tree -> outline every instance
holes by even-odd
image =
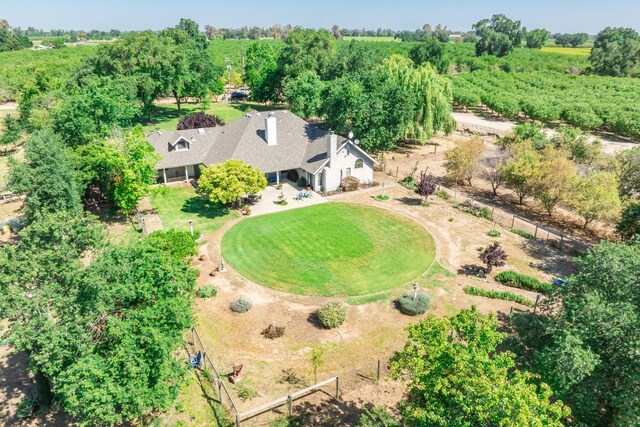
[[[622,211],[621,218],[616,227],[617,231],[622,237],[623,239],[628,240],[640,235],[640,200],[635,199],[631,199],[624,203]]]
[[[619,184],[619,191],[622,196],[627,197],[640,197],[640,147],[634,147],[634,148],[622,151],[617,154],[615,158],[615,166],[616,174]]]
[[[454,148],[445,153],[447,176],[450,180],[462,181],[466,180],[471,186],[473,177],[480,171],[481,163],[481,157],[484,151],[484,142],[479,138],[471,138],[457,141]]]
[[[327,68],[335,52],[335,39],[330,31],[323,29],[319,30],[309,29],[295,28],[289,35],[280,57],[280,65],[283,71],[283,76],[294,78],[306,71],[313,71],[322,76],[324,72]]]
[[[82,161],[81,172],[82,181],[86,185],[93,184],[98,185],[107,198],[113,201],[119,209],[128,214],[135,208],[140,199],[149,193],[151,184],[155,184],[157,173],[156,166],[159,161],[160,157],[146,139],[142,127],[139,125],[131,131],[123,135],[116,133],[111,138],[99,143],[91,144],[78,152]]]
[[[563,46],[567,47],[568,46],[575,48],[583,44],[588,41],[589,37],[588,33],[577,33],[571,34],[566,33],[562,34],[555,34],[554,37],[556,45]]]
[[[640,62],[640,35],[634,29],[628,28],[615,28],[607,27],[597,35],[589,58],[594,70],[597,74],[609,76],[629,76],[636,68]]]
[[[526,44],[527,48],[534,49],[540,49],[545,44],[548,39],[550,34],[548,30],[544,29],[536,29],[527,31],[525,36]]]
[[[567,126],[561,126],[555,129],[554,136],[550,139],[556,147],[568,151],[571,159],[577,163],[590,165],[600,159],[601,155],[601,144],[599,140],[590,141],[588,136],[583,133],[580,129]]]
[[[79,193],[70,159],[59,137],[49,130],[45,130],[35,134],[26,143],[25,162],[20,162],[10,159],[10,172],[7,186],[13,191],[26,196],[24,204],[24,220],[28,225],[42,215],[57,212],[67,212],[71,214],[78,214],[82,210]]]
[[[340,29],[338,25],[333,25],[331,29],[332,34],[333,36],[336,40],[340,40],[342,37],[342,33],[341,35]]]
[[[0,21],[4,24],[0,26],[0,52],[19,50],[27,48],[33,45],[31,41],[26,36],[17,34],[12,29],[7,21],[3,19]]]
[[[282,77],[280,68],[278,66],[279,51],[270,43],[264,43],[252,42],[246,50],[245,80],[251,91],[251,99],[260,102],[267,102],[265,101],[278,102],[280,99],[280,80]]]
[[[4,130],[0,137],[0,145],[4,145],[4,151],[5,157],[8,153],[9,144],[14,146],[20,140],[21,134],[21,129],[18,120],[14,118],[12,114],[7,114],[3,119]]]
[[[576,258],[576,271],[568,280],[570,285],[558,289],[556,301],[545,310],[545,317],[539,320],[543,325],[525,344],[530,342],[534,345],[528,348],[529,353],[533,348],[533,367],[571,407],[576,420],[587,425],[629,426],[637,425],[640,418],[640,397],[637,392],[637,380],[640,373],[640,361],[636,355],[640,348],[640,319],[637,314],[640,310],[640,298],[637,291],[637,273],[640,269],[640,244],[637,240],[626,243],[614,243],[604,241],[590,249],[586,255]]]
[[[608,172],[592,172],[584,177],[575,179],[568,202],[575,212],[582,216],[584,220],[583,228],[587,228],[588,224],[595,220],[600,220],[613,222],[619,218],[621,207],[621,203],[618,192],[618,183],[614,175]]]
[[[444,43],[448,43],[449,41],[449,31],[446,26],[442,26],[441,24],[437,24],[432,34],[433,38],[437,39],[440,42]]]
[[[203,112],[196,113],[192,113],[182,117],[179,121],[177,125],[177,130],[196,129],[202,128],[206,128],[218,126],[224,126],[225,123],[218,116],[214,115],[210,115]]]
[[[317,374],[318,370],[324,363],[323,354],[324,356],[324,348],[320,345],[316,345],[312,347],[311,356],[310,354],[309,362],[310,363],[313,371],[314,379],[314,383],[317,383]]]
[[[559,202],[568,200],[577,174],[576,168],[573,162],[567,158],[560,152],[552,148],[547,148],[543,153],[534,179],[533,190],[533,195],[543,205],[549,216],[551,216],[555,207]]]
[[[221,164],[215,164],[208,167],[203,167],[201,171],[201,175],[198,181],[198,192],[209,200],[214,203],[226,204],[239,201],[241,197],[248,195],[255,194],[263,190],[267,185],[267,181],[265,175],[256,168],[246,164],[240,160],[230,159]]]
[[[52,114],[53,129],[61,136],[66,145],[74,147],[87,143],[97,138],[107,137],[115,128],[125,128],[131,126],[134,118],[140,113],[139,102],[136,97],[136,83],[133,77],[114,78],[90,75],[78,81],[63,96],[59,106]]]
[[[428,174],[423,170],[420,175],[416,188],[416,191],[418,194],[426,199],[437,191],[438,187],[437,183],[432,173]]]
[[[391,81],[412,94],[415,101],[412,119],[404,121],[404,138],[413,139],[424,143],[437,132],[450,133],[455,129],[455,121],[453,120],[451,103],[452,99],[451,85],[449,79],[436,73],[433,67],[426,63],[416,68],[408,58],[397,55],[392,55],[383,61],[381,68],[389,76]]]
[[[283,85],[283,90],[284,96],[289,105],[290,110],[294,113],[306,119],[318,117],[321,109],[322,101],[322,92],[324,88],[324,84],[316,73],[312,71],[306,71],[294,78],[286,78]]]
[[[416,66],[419,66],[427,62],[431,64],[441,75],[447,72],[449,65],[449,61],[445,56],[445,45],[433,37],[425,38],[425,41],[417,44],[409,51],[409,56]]]
[[[497,351],[497,347],[505,335],[498,331],[498,323],[492,315],[485,317],[472,307],[452,317],[442,318],[430,314],[418,323],[408,327],[409,338],[403,350],[392,356],[390,373],[393,378],[403,380],[408,383],[408,398],[398,406],[405,426],[440,426],[444,427],[483,426],[548,426],[561,427],[570,410],[560,401],[551,401],[553,394],[550,387],[529,373],[515,368],[514,355],[507,351]]]
[[[515,148],[513,153],[504,165],[502,169],[502,173],[504,177],[505,182],[512,187],[519,199],[520,205],[524,204],[524,198],[532,194],[535,187],[535,182],[540,162],[540,154],[535,151],[527,144],[524,144]]]
[[[501,246],[499,242],[494,242],[494,243],[485,248],[479,255],[479,258],[483,261],[486,266],[486,273],[490,274],[493,268],[496,267],[503,266],[508,256],[504,251]]]
[[[497,189],[504,184],[505,178],[503,172],[503,168],[507,159],[501,156],[487,159],[485,163],[486,165],[484,169],[481,174],[483,178],[489,182],[492,188],[494,196],[497,196]]]
[[[501,14],[493,15],[491,19],[483,19],[472,26],[480,40],[476,41],[476,54],[479,56],[485,53],[499,57],[504,56],[515,48],[520,47],[525,35],[525,30],[521,25],[520,21],[514,21]]]

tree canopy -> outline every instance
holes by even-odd
[[[214,203],[227,204],[233,202],[237,202],[241,197],[257,193],[263,190],[267,185],[267,181],[265,175],[256,168],[246,164],[240,160],[231,159],[219,164],[215,164],[202,168],[200,177],[198,180],[198,192]]]
[[[638,64],[640,64],[640,35],[634,29],[628,28],[614,28],[608,27],[597,34],[590,56],[590,60],[594,70],[597,74],[609,76],[629,76],[632,72],[637,71]]]
[[[485,53],[499,57],[504,56],[515,48],[520,47],[524,39],[526,30],[521,25],[521,21],[514,21],[501,14],[492,15],[491,19],[483,19],[472,26],[480,40],[476,41],[476,54],[481,55]]]
[[[452,317],[444,318],[429,315],[416,324],[409,326],[409,338],[403,350],[395,354],[391,360],[391,377],[406,381],[408,390],[408,398],[398,406],[406,426],[441,426],[445,427],[484,426],[520,427],[525,426],[564,426],[563,421],[570,414],[568,409],[561,401],[552,401],[553,391],[535,376],[527,372],[515,369],[514,354],[504,351],[499,352],[495,349],[505,336],[497,330],[499,325],[493,316],[483,316],[473,307]]]
[[[525,39],[527,48],[536,49],[540,49],[545,43],[549,37],[549,31],[544,29],[535,29],[526,32]]]

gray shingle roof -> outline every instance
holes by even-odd
[[[289,111],[255,112],[254,111],[241,117],[222,127],[206,128],[202,134],[197,129],[171,132],[153,132],[147,138],[164,160],[159,163],[158,168],[180,167],[195,164],[203,164],[207,165],[221,163],[229,159],[238,159],[254,166],[264,173],[300,168],[315,174],[327,161],[327,132],[318,126],[309,123]],[[276,117],[277,145],[268,145],[265,139],[265,119],[270,116]],[[170,151],[169,143],[173,143],[181,137],[193,142],[191,150],[177,151]],[[348,139],[338,136],[338,147],[342,147]]]

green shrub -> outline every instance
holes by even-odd
[[[491,220],[492,219],[492,215],[491,211],[488,207],[484,207],[477,203],[469,199],[462,203],[456,206],[460,210],[464,212],[469,213],[475,216]]]
[[[279,205],[284,206],[288,205],[288,204],[287,200],[280,200],[278,203]]]
[[[215,286],[211,285],[205,285],[197,290],[196,292],[196,296],[200,298],[209,298],[215,296],[217,293],[217,289]]]
[[[495,276],[495,280],[507,286],[533,291],[546,293],[551,291],[552,287],[550,283],[543,282],[533,277],[515,272],[516,271],[504,271]]]
[[[463,289],[464,292],[470,295],[486,297],[492,299],[499,299],[504,300],[511,301],[531,307],[534,307],[534,302],[527,298],[521,295],[505,291],[501,291],[487,290],[471,286],[465,286]]]
[[[408,189],[413,190],[415,190],[416,186],[415,180],[413,175],[410,175],[398,182],[402,185]]]
[[[297,185],[300,187],[306,187],[307,185],[306,179],[303,177],[299,177],[299,179],[297,181]]]
[[[240,297],[232,303],[230,307],[233,312],[240,313],[245,313],[251,309],[252,307],[252,303],[247,300],[243,298],[245,297]]]
[[[450,198],[449,194],[444,190],[440,189],[441,190],[436,191],[435,195],[440,198],[444,200],[449,200]]]
[[[38,401],[36,395],[31,395],[33,396],[28,396],[24,398],[18,403],[16,411],[16,418],[21,419],[19,420],[26,419],[32,417],[35,411]]]
[[[488,232],[487,235],[491,237],[498,238],[496,237],[501,237],[501,232],[497,230],[492,230]]]
[[[529,239],[533,239],[534,237],[533,235],[528,232],[527,231],[515,228],[512,228],[511,231],[512,232],[524,238]]]
[[[401,312],[408,315],[416,315],[425,313],[429,307],[429,297],[425,294],[419,293],[414,300],[414,294],[406,294],[401,296],[398,301],[399,307]]]
[[[356,427],[400,427],[402,424],[388,409],[383,406],[379,406],[375,407],[371,405],[366,405],[363,409]]]
[[[256,390],[247,385],[243,383],[241,383],[236,386],[236,390],[239,398],[244,402],[254,399],[258,394]]]
[[[346,319],[347,310],[345,306],[338,302],[328,302],[321,306],[317,313],[318,319],[322,326],[328,329],[332,329],[337,327],[343,324]]]
[[[385,194],[385,195],[380,194],[375,196],[375,199],[379,201],[388,201],[390,198],[391,197]]]
[[[344,178],[343,178],[340,185],[341,189],[346,192],[358,190],[360,186],[360,182],[358,178],[354,176],[348,176]]]

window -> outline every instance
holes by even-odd
[[[361,159],[357,159],[355,162],[355,167],[356,169],[361,168],[363,168],[363,160]]]
[[[346,174],[347,178],[349,176],[351,176],[351,169],[350,167],[346,169]]]
[[[187,141],[183,140],[179,140],[175,145],[174,148],[177,151],[189,150],[189,145]]]

